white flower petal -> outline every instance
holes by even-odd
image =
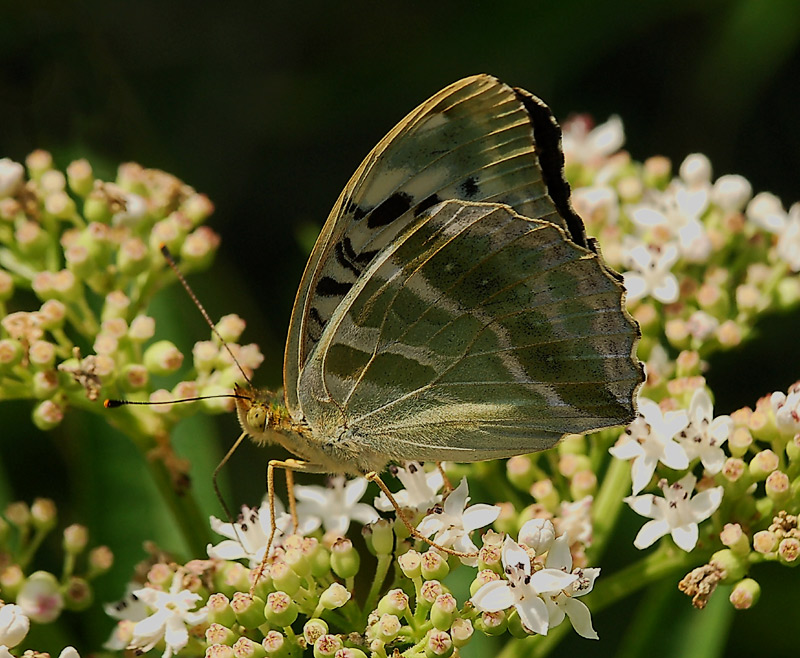
[[[484,584],[471,598],[472,602],[477,609],[483,612],[497,612],[511,607],[515,602],[515,597],[508,582],[500,580]]]
[[[679,287],[677,279],[673,273],[665,273],[656,286],[652,289],[652,294],[655,299],[663,303],[668,304],[676,302],[679,298]]]
[[[648,291],[648,286],[644,277],[640,273],[630,271],[623,273],[624,282],[624,286],[627,292],[626,297],[628,302],[634,302],[644,297]]]
[[[722,501],[724,490],[722,486],[718,486],[699,493],[689,500],[689,506],[694,516],[694,520],[698,522],[705,520],[713,514],[718,508]]]
[[[530,574],[530,559],[526,551],[515,542],[514,540],[507,536],[502,547],[502,562],[505,568],[511,567],[520,569],[526,574]]]
[[[538,634],[546,635],[549,627],[549,617],[547,609],[543,601],[538,597],[532,596],[515,605],[521,620],[525,627]]]
[[[349,508],[357,504],[362,498],[369,484],[366,478],[354,478],[347,482],[344,487],[344,497],[345,503]]]
[[[229,560],[237,560],[249,556],[243,549],[242,545],[238,542],[233,540],[224,540],[215,546],[210,544],[207,545],[207,553],[210,558]]]
[[[545,567],[553,569],[560,569],[570,573],[572,566],[572,558],[567,535],[563,534],[554,540],[548,552],[545,562]]]
[[[500,507],[496,505],[477,504],[471,506],[464,510],[462,517],[464,531],[468,533],[474,530],[491,524],[497,519],[501,511]]]
[[[565,611],[568,616],[573,627],[578,634],[588,639],[599,639],[597,634],[592,625],[590,609],[582,602],[568,597],[564,604]]]
[[[656,541],[671,531],[669,525],[665,520],[651,520],[644,524],[638,533],[634,541],[634,546],[640,550],[649,547]]]
[[[609,453],[618,459],[622,460],[626,460],[639,457],[645,454],[642,446],[638,441],[632,440],[628,440],[623,442],[619,442],[613,446],[609,448]]]
[[[687,552],[692,551],[697,542],[699,532],[697,523],[690,523],[671,529],[671,535],[673,540],[677,546]]]
[[[648,455],[643,455],[632,462],[632,493],[636,494],[646,487],[652,478],[657,464],[657,460],[654,456]]]
[[[642,516],[650,518],[654,517],[654,502],[655,496],[651,494],[645,494],[643,495],[626,497],[622,500],[629,505],[633,511]]]
[[[577,581],[578,577],[574,574],[562,572],[560,569],[546,568],[535,572],[531,577],[531,585],[538,593],[562,591],[568,588]]]
[[[682,470],[688,468],[689,464],[689,460],[684,447],[675,441],[670,440],[665,443],[663,451],[660,461],[667,467],[677,470]]]
[[[443,507],[445,514],[453,516],[460,516],[463,512],[466,506],[468,497],[468,486],[466,478],[462,478],[458,486],[449,494],[445,500]]]
[[[428,537],[444,529],[444,524],[441,519],[441,515],[433,513],[427,516],[418,524],[417,529],[423,536]]]

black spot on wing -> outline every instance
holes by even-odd
[[[349,291],[353,284],[349,282],[340,282],[329,276],[324,276],[317,282],[316,289],[316,294],[326,297],[334,296],[343,297]]]
[[[476,179],[471,176],[460,184],[460,191],[463,193],[467,200],[473,199],[478,195],[479,189]]]
[[[317,308],[312,306],[309,311],[309,317],[311,320],[307,328],[308,335],[315,341],[319,341],[321,335],[326,323],[322,318]]]
[[[344,240],[336,243],[334,250],[335,258],[340,265],[354,273],[356,277],[361,274],[361,270],[354,265],[352,261],[355,260],[355,254],[353,254],[352,259],[347,253],[350,240],[346,237]],[[350,247],[348,251],[352,252],[352,247]],[[344,245],[344,241],[348,242],[346,246]]]
[[[367,225],[370,229],[385,226],[391,223],[411,208],[413,199],[410,195],[404,192],[396,192],[373,209],[368,218]]]
[[[559,214],[566,222],[568,231],[573,242],[586,248],[592,248],[587,239],[583,222],[573,209],[570,202],[570,188],[564,176],[564,158],[561,146],[561,130],[548,106],[539,99],[523,89],[515,88],[515,93],[529,115],[534,135],[535,147],[546,188]]]
[[[379,250],[364,251],[360,253],[356,253],[348,236],[345,236],[342,241],[344,252],[345,255],[352,265],[356,266],[358,276],[362,272],[364,267],[376,256]]]
[[[428,209],[437,204],[441,202],[440,197],[435,193],[425,198],[422,202],[418,203],[414,211],[414,216],[418,217],[424,212]]]
[[[349,199],[346,204],[344,208],[344,213],[352,215],[355,221],[359,221],[365,217],[368,211],[367,211],[362,208],[351,199]]]

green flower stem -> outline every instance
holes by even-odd
[[[20,536],[20,545],[25,547],[20,553],[17,563],[20,568],[25,571],[33,558],[42,542],[49,531],[38,528],[28,542],[27,537],[28,533],[26,529],[21,529]]]
[[[631,484],[630,466],[628,462],[616,459],[612,459],[609,463],[608,467],[594,501],[593,510],[593,525],[594,529],[592,545],[587,549],[587,555],[590,564],[596,564],[603,552],[610,537],[623,505],[623,499],[629,491]]]
[[[362,615],[365,620],[371,611],[375,609],[381,589],[392,563],[393,554],[381,554],[377,556],[377,563],[375,576],[372,583],[362,611]]]
[[[683,572],[696,565],[708,561],[711,551],[693,551],[689,553],[680,550],[670,541],[662,541],[658,550],[639,561],[606,578],[600,579],[591,594],[587,595],[583,600],[593,613],[598,612],[621,599],[652,583]],[[549,631],[548,636],[534,636],[520,640],[510,640],[496,658],[540,658],[549,654],[571,628],[567,618],[561,625]]]

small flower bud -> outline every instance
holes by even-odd
[[[367,658],[366,654],[360,649],[353,647],[344,647],[335,653],[335,658]]]
[[[337,635],[326,634],[319,637],[314,644],[313,654],[314,658],[334,658],[337,651],[343,648],[343,642]]]
[[[19,528],[22,528],[28,525],[31,521],[31,514],[29,506],[24,502],[20,501],[16,501],[8,504],[5,511],[5,516],[8,521]]]
[[[454,648],[453,641],[448,633],[440,630],[431,630],[428,634],[424,649],[427,658],[448,658],[453,654]]]
[[[397,561],[403,573],[407,578],[412,579],[419,578],[421,574],[421,554],[412,549],[398,557]]]
[[[483,612],[480,617],[476,622],[476,627],[485,634],[491,636],[501,635],[507,628],[508,624],[506,615],[503,610],[498,612]]]
[[[64,607],[68,610],[77,611],[82,611],[90,607],[94,599],[92,590],[88,582],[82,578],[72,576],[62,589],[64,603]]]
[[[320,596],[319,602],[325,609],[330,610],[341,607],[347,603],[351,597],[350,593],[345,587],[338,583],[332,583]]]
[[[74,555],[78,554],[86,548],[88,541],[88,531],[85,526],[77,524],[73,524],[65,528],[63,535],[63,547],[66,552]]]
[[[279,590],[268,595],[267,602],[264,613],[268,621],[275,626],[284,627],[290,626],[294,622],[298,615],[298,608],[289,595]]]
[[[444,589],[440,582],[436,580],[430,580],[425,582],[424,582],[420,590],[419,600],[417,601],[417,605],[432,606],[437,597],[443,593],[444,593]]]
[[[42,229],[40,225],[27,219],[17,225],[14,235],[14,241],[20,252],[24,256],[34,259],[43,256],[49,246],[50,240],[47,233]],[[33,292],[38,292],[35,287]]]
[[[19,364],[22,360],[24,353],[19,341],[11,339],[2,339],[0,342],[0,370],[7,370]]]
[[[478,557],[478,568],[482,570],[485,569],[489,569],[498,573],[502,573],[502,551],[501,546],[495,545],[485,545],[479,550]]]
[[[789,478],[787,474],[775,469],[767,476],[765,484],[765,490],[766,494],[771,500],[777,504],[781,504],[788,500],[791,495]]]
[[[759,584],[754,580],[750,578],[745,578],[737,583],[731,592],[729,599],[734,608],[740,610],[749,609],[755,605],[760,597],[761,589]]]
[[[472,622],[468,619],[458,618],[453,621],[450,630],[451,637],[456,648],[460,648],[466,645],[472,637],[474,631]]]
[[[14,284],[13,279],[10,274],[0,269],[0,302],[8,301],[13,296],[14,290]]]
[[[737,554],[745,556],[749,553],[750,549],[749,540],[738,523],[732,524],[730,523],[725,525],[720,535],[720,540],[724,545],[728,547]]]
[[[475,578],[470,585],[470,596],[474,596],[482,586],[489,582],[495,581],[500,579],[500,575],[492,570],[486,569],[478,572]]]
[[[749,465],[749,470],[752,477],[757,480],[763,480],[773,471],[779,467],[779,458],[772,450],[766,449],[757,453],[752,459]]]
[[[744,560],[730,549],[723,549],[713,554],[708,563],[720,569],[723,573],[722,582],[726,584],[736,582],[744,577],[747,568],[746,561],[746,557]]]
[[[785,537],[780,542],[778,546],[777,553],[780,562],[787,565],[795,566],[799,565],[798,558],[800,555],[800,540],[795,537]]]
[[[382,518],[368,525],[372,531],[372,544],[376,555],[390,555],[394,548],[394,539],[393,524],[388,520]]]
[[[339,538],[331,548],[331,568],[338,577],[345,579],[353,577],[358,573],[360,566],[360,556],[348,538]]]
[[[41,430],[46,431],[52,430],[56,427],[63,421],[64,413],[60,406],[51,400],[45,400],[34,408],[32,415],[32,419],[35,426]]]
[[[147,348],[144,353],[143,361],[148,370],[152,373],[158,375],[165,375],[173,373],[182,365],[183,359],[183,355],[171,341],[166,340],[162,340],[154,343]]]
[[[536,472],[529,456],[516,456],[510,458],[506,463],[507,478],[517,489],[527,492],[533,483],[536,477]]]
[[[42,498],[38,498],[34,500],[30,510],[33,526],[38,529],[44,531],[48,531],[56,525],[57,515],[57,511],[54,502],[50,499]]]
[[[221,645],[230,645],[234,643],[238,636],[229,628],[224,625],[217,622],[211,622],[205,633],[206,642],[210,644]]]
[[[142,343],[152,338],[155,332],[155,322],[154,318],[142,315],[140,315],[132,319],[128,333],[128,336],[131,341],[138,343]]]
[[[763,531],[756,532],[753,537],[753,549],[757,552],[763,554],[767,554],[776,550],[778,546],[778,537],[772,532],[768,530],[761,530]]]
[[[240,637],[233,645],[232,647],[235,658],[262,658],[267,655],[265,648],[261,645],[246,637]]]
[[[744,427],[736,427],[732,433],[728,441],[728,446],[734,458],[738,458],[743,457],[749,449],[753,441],[753,438],[748,428]]]
[[[235,314],[229,314],[222,317],[216,326],[216,330],[222,338],[224,342],[231,343],[237,343],[246,327],[245,321],[239,316]]]
[[[151,265],[150,253],[144,242],[139,237],[131,237],[122,242],[117,252],[116,261],[119,271],[126,276],[133,277],[145,272]]]
[[[446,630],[450,629],[457,607],[456,599],[450,593],[445,593],[436,598],[430,612],[430,619],[435,629]]]
[[[206,650],[203,658],[234,658],[234,653],[231,646],[223,644],[214,644],[210,643]],[[131,633],[131,640],[132,638],[132,631]],[[129,639],[128,644],[131,643]]]
[[[370,635],[386,644],[391,642],[396,638],[402,627],[401,622],[395,614],[383,613],[377,623],[370,629]]]
[[[238,622],[246,628],[254,628],[263,625],[266,619],[266,613],[264,600],[257,596],[252,596],[243,592],[235,592],[229,604]]]
[[[392,589],[378,602],[377,610],[379,614],[388,614],[400,617],[404,615],[409,608],[409,598],[407,594],[400,589]]]
[[[303,636],[308,645],[314,645],[319,637],[328,633],[329,628],[327,622],[319,618],[312,618],[305,623],[303,629]]]
[[[21,164],[14,161],[8,158],[2,158],[0,161],[0,199],[3,199],[15,196],[22,186],[24,181],[24,169]]]
[[[60,591],[59,584],[55,577],[50,572],[38,571],[30,575],[22,585],[17,596],[17,603],[25,614],[34,622],[42,624],[50,623],[59,617],[64,605],[63,597]]]
[[[550,512],[554,512],[558,509],[560,502],[560,498],[558,493],[550,479],[536,481],[531,487],[530,492],[538,504],[544,505]]]
[[[449,566],[446,560],[438,553],[433,550],[429,550],[421,555],[421,569],[422,577],[426,580],[441,580],[445,578],[449,572]]]
[[[744,474],[746,469],[746,463],[740,458],[731,457],[726,460],[721,471],[723,476],[730,482],[735,482],[741,478]]]
[[[26,164],[29,176],[33,180],[39,180],[44,173],[53,168],[53,159],[51,154],[47,151],[41,149],[37,149],[29,154],[26,158]]]
[[[266,633],[262,645],[266,651],[268,656],[272,658],[286,658],[292,653],[290,647],[283,634],[275,630],[271,630]]]
[[[520,529],[518,538],[520,544],[524,544],[534,550],[537,555],[541,555],[549,550],[555,538],[555,527],[551,520],[542,518],[534,518],[524,523]]]

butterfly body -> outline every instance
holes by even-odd
[[[552,447],[561,436],[629,422],[635,415],[634,395],[644,376],[634,353],[639,329],[624,309],[621,277],[607,267],[569,204],[569,188],[564,178],[559,129],[546,105],[534,97],[485,75],[464,79],[439,92],[408,115],[368,155],[339,198],[318,239],[301,282],[291,319],[284,366],[285,407],[257,394],[237,401],[240,423],[257,442],[277,442],[321,472],[380,473],[390,461],[477,461],[527,453]]]

